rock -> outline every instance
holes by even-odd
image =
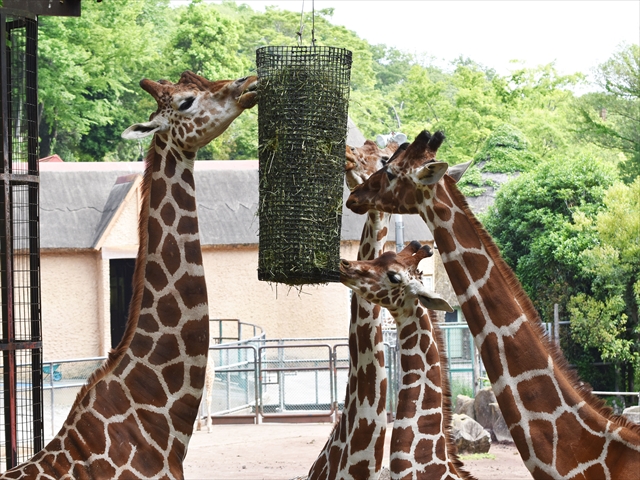
[[[490,403],[489,406],[491,410],[492,414],[492,428],[491,426],[492,439],[498,442],[513,442],[513,439],[499,407],[498,403]]]
[[[493,411],[489,404],[497,402],[496,397],[491,388],[492,387],[485,387],[477,392],[475,397],[474,406],[475,420],[484,428],[491,429],[493,422]]]
[[[632,422],[640,424],[640,406],[632,406],[634,407],[629,407],[624,409],[622,415]]]
[[[475,419],[474,406],[474,399],[465,395],[457,395],[456,400],[455,408],[453,413],[458,414],[463,414],[468,416],[471,418]]]
[[[451,437],[457,447],[459,453],[485,453],[489,451],[491,444],[491,436],[480,424],[468,416],[463,414],[452,414],[452,424]]]

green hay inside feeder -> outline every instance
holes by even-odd
[[[339,282],[340,239],[345,152],[351,59],[351,51],[328,47],[263,47],[256,52],[259,79],[259,205],[258,212],[260,223],[258,276],[260,280],[296,285]]]

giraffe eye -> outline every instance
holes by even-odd
[[[190,108],[195,100],[195,97],[190,97],[186,99],[185,100],[179,107],[178,110],[181,111],[185,111]]]
[[[389,171],[387,167],[385,165],[385,172],[387,176],[389,181],[391,181],[395,179],[397,177],[393,173]]]
[[[398,273],[390,271],[390,272],[387,273],[388,277],[391,282],[396,284],[401,282],[402,278]]]

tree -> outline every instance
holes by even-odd
[[[154,33],[154,22],[160,7],[168,7],[168,0],[113,0],[101,3],[89,2],[83,6],[83,15],[77,18],[42,17],[40,21],[39,52],[39,85],[41,154],[61,153],[65,160],[101,160],[117,151],[121,132],[131,123],[149,112],[145,101],[141,102],[138,84],[142,72],[152,76],[161,69],[157,37]]]
[[[575,340],[586,348],[596,348],[604,360],[614,362],[618,368],[624,390],[633,391],[640,382],[640,324],[639,320],[640,290],[640,177],[630,185],[616,183],[608,189],[604,197],[604,209],[600,211],[592,222],[597,234],[597,244],[581,252],[580,259],[582,274],[590,283],[589,289],[572,297],[568,305],[571,318],[572,335]]]
[[[625,385],[632,387],[638,359],[638,306],[636,292],[638,279],[639,191],[614,182],[618,179],[615,164],[598,158],[587,150],[575,158],[561,157],[544,161],[535,169],[522,175],[503,186],[497,195],[495,203],[485,218],[485,225],[499,246],[506,261],[514,270],[544,321],[552,321],[554,304],[559,304],[561,313],[571,319],[571,336],[579,349],[567,344],[565,352],[571,362],[578,365],[580,375],[589,382],[611,381],[612,378],[599,378],[591,365],[595,360],[611,362],[617,367],[618,379]],[[605,384],[605,388],[616,388],[613,384]]]
[[[595,71],[596,81],[603,91],[584,95],[577,104],[579,125],[578,130],[583,139],[606,148],[620,150],[625,156],[625,160],[619,164],[623,180],[630,183],[640,175],[640,45],[634,44],[621,47],[611,58],[599,66]]]

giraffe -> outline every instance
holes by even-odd
[[[139,84],[159,103],[149,122],[131,125],[121,136],[131,139],[154,135],[147,155],[142,184],[139,226],[139,247],[133,281],[134,289],[124,338],[81,389],[59,433],[29,461],[5,473],[0,478],[43,479],[182,479],[184,459],[201,399],[209,344],[208,306],[197,220],[193,168],[197,150],[219,135],[245,109],[255,106],[257,78],[251,77],[236,80],[212,82],[190,72],[184,72],[177,84],[162,79],[159,83],[144,78]]]
[[[501,410],[525,465],[535,479],[580,479],[637,480],[640,469],[640,427],[612,414],[568,368],[567,363],[558,347],[550,343],[544,334],[538,314],[512,271],[502,258],[493,240],[473,214],[456,184],[468,164],[452,167],[447,174],[447,163],[435,161],[436,152],[444,140],[444,134],[423,131],[396,160],[374,174],[351,194],[346,205],[356,213],[364,213],[371,208],[389,212],[419,214],[432,231],[446,270],[483,361]]]
[[[351,302],[351,314],[348,340],[350,357],[349,374],[343,410],[340,417],[318,457],[308,472],[309,480],[348,479],[375,479],[379,477],[382,466],[386,428],[386,402],[387,380],[384,362],[384,348],[381,324],[381,308],[353,295]],[[346,181],[349,188],[353,189],[390,160],[399,145],[393,140],[382,150],[374,142],[367,140],[363,146],[356,148],[346,146]],[[387,236],[390,215],[370,210],[367,215],[361,238],[358,255],[358,259],[373,259],[383,252]]]
[[[372,261],[340,261],[341,282],[369,301],[388,309],[397,323],[402,375],[396,417],[391,438],[390,467],[392,479],[437,479],[458,480],[474,479],[462,467],[457,457],[455,445],[450,437],[451,414],[446,366],[446,359],[440,354],[443,350],[441,336],[433,324],[428,309],[434,310],[453,311],[450,305],[436,294],[424,288],[418,265],[421,260],[432,255],[431,247],[413,241],[398,254],[388,252]]]
[[[208,433],[211,433],[212,429],[211,407],[213,388],[215,380],[215,363],[210,351],[209,353],[206,366],[202,400],[201,400],[196,423],[196,430],[201,431],[203,424],[203,416],[206,412],[206,418],[205,423]]]

